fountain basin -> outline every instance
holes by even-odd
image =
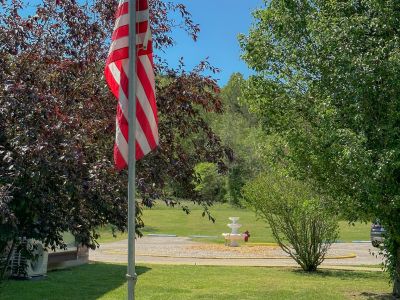
[[[245,239],[243,234],[241,234],[223,233],[222,236],[224,237],[225,241],[225,245],[227,246],[234,247],[238,247],[239,245],[237,241]]]
[[[226,225],[232,229],[237,229],[241,227],[243,225],[239,224],[228,224]]]
[[[243,234],[238,234],[226,233],[221,234],[224,236],[225,240],[243,240],[244,236]]]

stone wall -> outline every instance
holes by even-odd
[[[81,265],[89,263],[89,249],[85,246],[78,245],[77,247],[72,247],[67,250],[58,250],[55,252],[49,251],[48,262],[48,271],[57,269],[61,269]]]

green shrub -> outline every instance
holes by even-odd
[[[330,246],[338,237],[338,220],[326,206],[323,199],[313,192],[309,185],[278,173],[276,174],[263,174],[254,180],[245,185],[243,189],[243,195],[245,203],[254,208],[257,214],[269,223],[274,237],[281,248],[287,253],[306,271],[315,271],[323,261]]]

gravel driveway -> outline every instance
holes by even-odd
[[[291,259],[277,246],[246,246],[233,248],[218,244],[206,244],[193,241],[189,238],[183,237],[144,237],[136,240],[136,263],[172,264],[209,265],[264,266],[296,266],[296,263]],[[330,268],[333,266],[356,266],[375,265],[381,263],[382,259],[374,256],[369,253],[377,250],[368,243],[334,243],[328,253],[327,258],[322,265]],[[127,240],[103,244],[96,251],[90,251],[90,261],[123,263],[127,263]]]

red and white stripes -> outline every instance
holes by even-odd
[[[159,145],[157,109],[155,98],[155,89],[153,65],[152,44],[149,21],[149,13],[148,0],[137,0],[136,15],[137,19],[136,30],[136,77],[137,81],[136,94],[136,130],[135,134],[136,150],[137,161]],[[116,167],[121,170],[127,166],[128,158],[128,89],[130,73],[128,68],[129,64],[129,28],[130,19],[128,11],[128,0],[120,0],[119,6],[116,13],[116,20],[110,48],[105,69],[105,76],[110,89],[118,101],[116,121],[116,138],[114,150],[114,156]]]

